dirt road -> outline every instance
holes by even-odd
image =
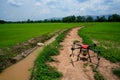
[[[58,61],[56,62],[48,63],[52,66],[54,66],[58,68],[58,71],[62,72],[63,76],[62,78],[61,76],[61,80],[94,80],[94,73],[91,68],[90,66],[91,64],[96,66],[97,62],[97,58],[95,57],[96,55],[92,52],[94,51],[90,51],[90,54],[92,58],[92,63],[91,63],[87,60],[82,60],[76,61],[77,59],[77,55],[79,52],[79,50],[75,50],[74,54],[76,55],[73,57],[68,56],[71,54],[71,46],[74,40],[79,40],[81,45],[82,43],[82,38],[79,37],[77,33],[78,30],[82,28],[81,27],[79,28],[74,28],[67,34],[65,40],[60,44],[64,47],[60,49],[60,55],[52,57],[54,58]],[[38,48],[27,57],[23,60],[14,65],[13,65],[5,70],[0,75],[0,80],[29,80],[31,74],[30,70],[32,67],[35,59],[38,54],[41,50],[43,48]],[[102,75],[107,79],[105,80],[120,80],[119,78],[112,74],[111,69],[118,66],[117,64],[112,63],[107,60],[103,58],[102,57],[98,68],[98,69]],[[46,44],[47,44],[53,41],[56,38],[52,38],[52,39],[45,43]],[[73,64],[72,65],[71,60],[73,60]]]
[[[62,43],[60,44],[64,47],[60,50],[60,55],[52,57],[54,58],[59,62],[53,62],[49,64],[52,66],[54,66],[58,68],[58,72],[59,71],[63,73],[63,77],[61,77],[61,80],[94,80],[94,73],[91,68],[90,66],[91,64],[95,66],[96,66],[97,62],[97,58],[94,56],[96,56],[93,51],[90,51],[90,54],[92,58],[92,63],[91,63],[87,60],[82,60],[76,61],[77,59],[77,55],[79,52],[79,50],[77,50],[74,52],[75,56],[73,57],[69,57],[69,56],[71,53],[71,46],[74,40],[78,40],[81,42],[78,44],[82,44],[82,38],[79,37],[77,31],[82,28],[80,27],[81,28],[76,28],[72,29],[66,36],[66,37]],[[108,80],[120,80],[120,79],[119,79],[114,75],[112,74],[111,69],[112,68],[117,66],[119,66],[108,61],[103,58],[101,58],[101,61],[99,65],[101,65],[98,68],[98,69],[103,76]],[[71,64],[71,59],[73,60],[73,64]]]
[[[38,54],[39,54],[43,47],[39,47],[24,59],[17,63],[11,66],[6,69],[1,73],[0,74],[0,80],[29,80],[31,75],[31,70],[34,64],[34,62]],[[50,43],[55,40],[56,36],[55,36],[49,40],[45,42],[45,46],[46,45]]]

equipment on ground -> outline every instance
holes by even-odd
[[[100,49],[96,49],[97,45],[95,44],[92,45],[82,44],[83,45],[79,44],[79,41],[74,41],[71,48],[72,53],[70,55],[71,58],[73,56],[74,58],[74,51],[77,49],[79,49],[79,53],[77,55],[77,60],[78,62],[81,58],[81,54],[83,57],[88,56],[88,58],[90,61],[91,62],[92,62],[90,52],[89,54],[89,50],[91,50],[95,52],[93,53],[97,53],[97,60],[98,58],[97,68],[99,66],[100,58],[100,53],[101,53]]]

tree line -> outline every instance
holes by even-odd
[[[63,17],[62,19],[50,19],[40,20],[36,20],[34,21],[29,19],[25,21],[14,21],[16,22],[8,21],[0,20],[0,22],[1,24],[6,23],[41,23],[45,22],[43,23],[50,22],[63,22],[67,23],[76,22],[120,22],[120,15],[116,14],[113,14],[106,17],[107,16],[93,16],[95,17],[91,16],[75,16],[75,15]]]
[[[120,15],[116,14],[111,14],[113,15],[105,16],[98,16],[94,17],[90,16],[76,16],[72,15],[74,16],[69,16],[62,18],[62,22],[120,22]]]

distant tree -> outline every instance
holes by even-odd
[[[32,21],[29,19],[28,18],[27,23],[30,23]]]
[[[6,21],[2,20],[0,20],[0,24],[6,23]]]
[[[71,22],[75,22],[76,21],[76,17],[74,15],[72,16],[68,16],[63,18],[62,21],[63,22],[69,22],[67,23]]]
[[[104,17],[106,16],[102,16],[100,19],[102,22],[106,22],[108,20]]]
[[[76,22],[85,22],[86,20],[85,16],[77,16],[76,18]]]
[[[104,22],[108,20],[104,17],[106,16],[97,16],[95,20],[97,22]]]
[[[116,14],[113,14],[108,17],[108,21],[113,22],[120,22],[120,15]]]
[[[89,16],[86,18],[86,22],[93,22],[93,17]]]
[[[49,22],[51,21],[47,19],[46,19],[42,22],[46,22],[44,23]]]
[[[112,22],[112,17],[111,14],[108,18],[108,22]]]
[[[82,22],[85,22],[86,20],[85,16],[82,16]]]
[[[68,17],[63,17],[62,20],[62,22],[68,22]]]
[[[76,21],[76,17],[73,15],[74,16],[70,16],[71,22],[75,22]]]
[[[101,21],[100,20],[100,17],[98,15],[95,20],[97,22]]]
[[[76,18],[76,22],[82,22],[82,16],[77,16]]]

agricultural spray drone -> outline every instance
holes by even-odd
[[[78,62],[81,58],[81,56],[79,55],[86,56],[88,55],[88,60],[89,58],[90,62],[92,62],[91,57],[89,51],[89,50],[93,50],[95,54],[96,52],[97,54],[97,56],[98,62],[96,67],[100,66],[99,65],[100,59],[100,55],[101,51],[99,50],[100,49],[96,50],[96,46],[98,46],[96,44],[90,45],[85,45],[87,44],[83,45],[81,45],[80,46],[79,41],[74,41],[71,48],[72,54],[71,52],[70,57],[73,56],[74,58],[74,51],[77,49],[79,49],[79,53],[77,55],[77,60]]]

